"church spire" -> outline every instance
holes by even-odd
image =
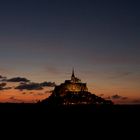
[[[72,77],[75,77],[74,69],[73,67],[72,73]]]
[[[75,82],[75,78],[74,67],[72,71],[71,81],[74,82]]]
[[[74,83],[78,83],[82,81],[76,77],[75,78],[75,74],[74,67],[72,71],[71,82]]]

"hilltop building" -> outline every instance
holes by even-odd
[[[113,104],[113,102],[109,100],[106,100],[100,97],[96,96],[96,95],[89,92],[88,91],[87,85],[86,83],[82,83],[80,79],[76,77],[75,78],[74,68],[72,72],[71,79],[69,80],[67,80],[63,83],[58,86],[56,86],[52,94],[49,98],[46,99],[41,102],[42,104],[57,105],[73,105],[90,104],[94,105],[101,104]]]
[[[80,92],[87,92],[88,91],[87,84],[86,83],[82,83],[80,79],[76,77],[75,78],[74,68],[72,72],[71,80],[65,80],[65,82],[60,85],[55,87],[55,89],[60,96],[64,96],[66,94],[64,93],[70,92],[74,92],[72,93],[78,94]]]

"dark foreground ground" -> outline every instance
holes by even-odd
[[[140,105],[82,105],[64,106],[52,106],[37,104],[12,104],[8,103],[10,104],[0,104],[0,113],[1,115],[10,114],[11,116],[16,114],[19,115],[24,115],[26,116],[27,114],[32,116],[33,115],[47,116],[51,116],[58,115],[56,116],[67,115],[79,115],[82,117],[81,115],[87,115],[95,117],[98,116],[103,115],[104,117],[111,116],[118,116],[126,115],[129,117],[128,115],[140,115]]]
[[[135,129],[140,126],[140,105],[123,105],[101,106],[89,105],[73,106],[53,107],[44,105],[32,104],[0,104],[0,125],[3,130],[7,131],[7,129],[10,131],[15,129],[19,131],[24,133],[24,135],[27,134],[27,129],[29,133],[32,131],[42,131],[40,132],[46,131],[42,134],[48,135],[49,133],[47,132],[53,132],[54,134],[50,136],[56,136],[55,133],[59,131],[60,138],[64,133],[68,135],[68,136],[73,135],[78,133],[78,136],[82,136],[85,132],[92,136],[100,132],[106,132],[107,137],[111,136],[110,134],[112,130],[115,133],[123,133],[127,129],[129,130],[126,135],[131,131]],[[24,131],[21,131],[21,129],[24,129]],[[78,132],[80,129],[80,133]]]

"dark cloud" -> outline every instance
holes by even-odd
[[[116,94],[112,96],[111,95],[111,99],[118,99],[125,100],[129,98],[125,97],[124,97],[117,94]]]
[[[7,77],[5,77],[1,75],[0,76],[0,81],[6,81]]]
[[[8,84],[4,83],[0,83],[0,90],[5,90],[5,86]]]
[[[12,88],[10,87],[6,87],[7,84],[5,83],[0,83],[0,90],[7,90]]]
[[[25,78],[19,77],[14,77],[16,78],[7,79],[7,82],[29,82],[31,81]]]
[[[56,86],[55,82],[44,82],[39,84],[43,87],[55,87]]]
[[[22,90],[41,90],[45,87],[54,87],[55,85],[55,83],[53,82],[44,82],[42,83],[20,83],[20,85],[16,87],[15,88],[15,89]]]
[[[0,79],[5,79],[7,77],[4,77],[1,75],[0,74]]]
[[[0,87],[4,87],[8,84],[5,83],[0,83]]]
[[[25,83],[23,84],[18,85],[20,86],[15,87],[15,89],[22,90],[42,90],[43,89],[41,85],[40,87],[40,84],[36,83],[27,83],[29,84]]]
[[[4,83],[0,83],[0,90],[7,90],[12,88],[17,89],[22,91],[23,90],[41,90],[46,87],[52,87],[56,86],[55,82],[45,82],[47,81],[40,83],[36,83],[32,82],[31,84],[30,80],[29,80],[26,78],[20,77],[16,77],[9,79],[7,79],[7,78],[0,75],[0,79],[3,79],[1,80],[0,81]],[[8,82],[19,82],[20,84],[18,86],[14,87],[6,87],[7,83]],[[25,94],[24,92],[21,94]]]
[[[0,76],[0,80],[2,78],[1,74]]]
[[[110,98],[115,99],[120,99],[122,97],[120,96],[116,94],[117,95],[114,95]]]

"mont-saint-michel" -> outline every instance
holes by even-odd
[[[96,96],[96,95],[89,92],[88,89],[87,84],[82,82],[80,79],[75,76],[74,68],[72,72],[71,79],[69,80],[65,80],[65,82],[59,85],[55,86],[55,88],[53,92],[50,97],[40,102],[43,104],[58,105],[75,105],[98,104],[102,105],[103,104],[111,105],[114,103],[110,100],[106,100],[100,97]]]

